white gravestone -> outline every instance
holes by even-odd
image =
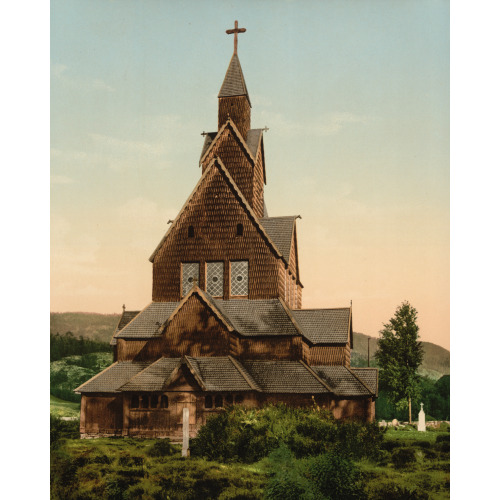
[[[423,403],[421,403],[421,409],[419,413],[418,427],[418,431],[426,432],[425,416],[425,413],[423,409]]]
[[[187,458],[190,454],[189,445],[189,408],[183,408],[183,437],[182,456]]]

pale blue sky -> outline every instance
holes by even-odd
[[[421,338],[449,347],[449,4],[444,1],[269,1],[265,2],[93,1],[51,1],[51,169],[52,273],[51,308],[55,311],[80,310],[117,313],[124,301],[128,308],[142,308],[150,301],[151,269],[147,259],[199,178],[198,160],[202,143],[201,131],[214,131],[217,121],[217,95],[232,53],[232,38],[224,33],[236,20],[248,31],[239,37],[239,54],[252,104],[252,125],[271,128],[265,137],[267,174],[266,201],[270,215],[302,214],[299,229],[299,254],[306,307],[341,307],[353,300],[355,329],[374,336],[402,300],[409,300],[420,312]]]

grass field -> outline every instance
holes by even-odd
[[[80,417],[80,403],[76,403],[62,400],[51,395],[50,398],[50,413],[59,417]]]

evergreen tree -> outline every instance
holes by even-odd
[[[399,408],[409,408],[409,421],[411,424],[411,400],[419,396],[419,386],[420,378],[416,372],[422,362],[424,353],[422,344],[419,340],[419,328],[416,322],[417,318],[417,311],[407,302],[403,302],[397,309],[395,314],[380,332],[381,336],[378,342],[378,350],[375,355],[380,369],[380,384],[388,390],[391,401]]]

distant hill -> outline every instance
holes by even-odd
[[[105,314],[72,312],[66,313],[50,313],[50,333],[57,334],[55,333],[63,334],[70,331],[77,337],[81,336],[88,339],[104,342],[109,342],[118,323],[121,315],[117,314]]]
[[[444,348],[435,344],[428,342],[422,342],[424,349],[424,358],[421,366],[419,370],[420,374],[428,377],[432,379],[437,379],[444,375],[450,374],[450,352]],[[370,343],[370,365],[374,367],[374,354],[377,349],[377,339],[361,333],[354,332],[354,348],[352,354],[352,364],[356,366],[367,366],[368,338],[371,338]]]
[[[81,336],[85,338],[106,342],[110,340],[120,318],[120,314],[74,313],[50,313],[50,332],[63,334],[70,331],[77,337]],[[425,354],[420,373],[433,379],[437,379],[446,374],[450,374],[450,352],[435,344],[428,342],[423,342]],[[369,336],[362,333],[354,332],[354,347],[351,358],[353,366],[367,366],[367,349]],[[377,345],[377,339],[371,336],[370,347],[370,364],[374,366],[374,355]]]

